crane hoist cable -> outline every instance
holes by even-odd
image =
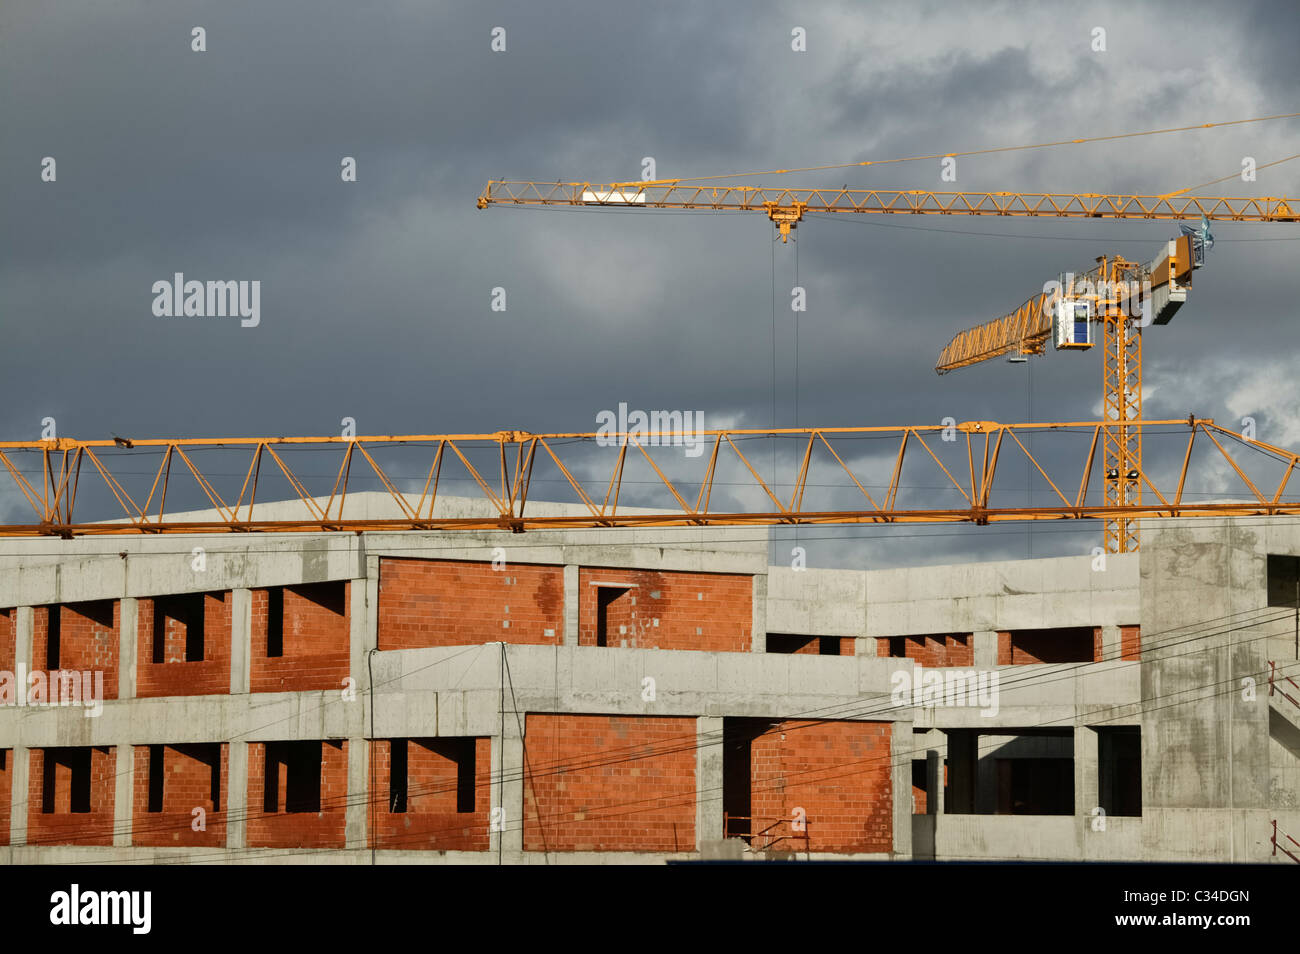
[[[628,186],[709,181],[762,175],[769,176],[821,171],[929,160],[951,157],[962,157],[1093,143],[1271,121],[1300,117],[1300,112],[1267,116],[1109,135],[1075,138],[1044,142],[962,151],[951,151],[924,155],[848,162],[769,170],[636,181],[614,184]]]

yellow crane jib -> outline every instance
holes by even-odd
[[[1251,222],[1300,222],[1300,201],[1276,197],[1212,197],[1184,195],[1141,195],[1094,193],[958,192],[865,189],[752,186],[659,179],[650,181],[605,183],[522,180],[490,180],[477,198],[478,209],[513,205],[682,209],[761,212],[771,220],[784,240],[807,213],[832,213],[1091,218],[1246,221]]]
[[[1199,230],[1187,229],[1178,239],[1172,239],[1150,263],[1141,265],[1117,256],[1098,258],[1096,266],[1082,273],[1063,273],[1013,312],[955,335],[941,353],[935,369],[941,374],[1004,355],[1041,355],[1049,338],[1058,350],[1086,350],[1095,344],[1092,326],[1108,313],[1118,312],[1123,317],[1138,319],[1139,326],[1168,323],[1186,299],[1192,272],[1204,264],[1204,252],[1213,242],[1204,223]]]
[[[941,374],[1009,353],[1015,358],[1042,353],[1050,337],[1058,350],[1085,350],[1094,347],[1094,325],[1100,325],[1103,348],[1103,491],[1106,501],[1120,510],[1141,502],[1143,484],[1149,481],[1144,472],[1141,429],[1142,389],[1142,328],[1152,323],[1167,324],[1186,299],[1193,271],[1204,264],[1206,251],[1214,243],[1204,216],[1199,227],[1183,227],[1180,237],[1169,240],[1152,261],[1144,265],[1119,256],[1099,257],[1094,267],[1080,274],[1066,273],[1045,284],[1042,291],[1011,313],[956,335],[942,351],[935,371]],[[1106,520],[1104,539],[1108,553],[1132,552],[1139,548],[1138,524],[1122,514]]]

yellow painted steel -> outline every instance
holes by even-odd
[[[1136,544],[1132,521],[1142,518],[1300,514],[1300,494],[1285,495],[1300,455],[1243,437],[1203,419],[1141,421],[1126,416],[1141,405],[1129,403],[1122,420],[1006,425],[990,421],[895,427],[740,429],[662,433],[653,444],[645,434],[495,432],[479,434],[316,437],[0,442],[0,491],[5,475],[33,509],[31,521],[0,526],[0,536],[72,536],[113,534],[401,530],[512,530],[636,527],[939,523],[988,523],[1027,520],[1103,519]],[[1194,441],[1200,434],[1242,479],[1242,498],[1190,504],[1184,500]],[[1103,448],[1104,468],[1132,466],[1141,456],[1143,435],[1152,431],[1187,443],[1160,473],[1178,475],[1162,489],[1142,467],[1117,485],[1102,479],[1100,500],[1091,490],[1098,449]],[[990,500],[999,470],[1022,455],[1056,494],[1050,506],[999,507]],[[779,437],[807,441],[788,496],[764,479],[744,447],[746,440]],[[866,437],[898,441],[892,472],[883,493],[870,493],[868,477],[851,466],[852,454],[836,448]],[[1071,466],[1051,465],[1030,453],[1023,439],[1030,433],[1066,429],[1091,437],[1087,457]],[[578,502],[572,514],[541,516],[528,508],[535,473],[543,463],[561,475]],[[628,451],[647,462],[665,509],[619,509]],[[290,464],[291,450],[335,449],[340,459],[329,493],[314,496]],[[960,504],[941,507],[937,495],[921,505],[901,506],[899,496],[905,460],[920,462]],[[197,463],[195,451],[220,447],[249,454],[248,468],[226,496]],[[400,515],[383,519],[345,518],[345,502],[355,482],[378,479]],[[815,459],[819,478],[825,470],[861,493],[861,505],[829,510],[804,505]],[[435,512],[441,481],[472,481],[490,506],[483,516],[449,517]],[[432,455],[420,493],[402,490],[378,459],[403,447]],[[268,519],[258,514],[258,489],[270,473],[285,478],[304,511],[293,519]],[[708,440],[713,449],[695,465],[703,472],[668,478],[662,441],[685,437]],[[1231,441],[1286,468],[1276,488],[1260,488],[1227,449]],[[166,512],[168,492],[174,482],[192,479],[212,508],[203,519]],[[754,492],[771,504],[752,511],[715,511],[710,505],[720,463],[729,467],[728,491],[739,497]],[[82,479],[99,481],[121,508],[121,517],[99,513],[84,518],[75,507]],[[586,469],[564,463],[575,445],[589,447],[603,439],[618,445],[608,449],[609,476],[577,477]],[[35,456],[41,477],[33,481],[20,465]],[[476,453],[494,460],[491,468],[476,466],[469,458]],[[674,468],[692,465],[677,447]],[[156,469],[140,469],[143,458],[157,457]],[[689,497],[677,488],[699,485]],[[1077,495],[1066,495],[1077,479]]]
[[[923,190],[836,189],[726,185],[693,185],[673,180],[642,183],[543,182],[526,180],[491,180],[476,200],[480,210],[496,205],[551,206],[636,209],[643,208],[761,212],[769,217],[784,241],[806,213],[910,214],[1185,220],[1221,220],[1251,222],[1300,222],[1300,201],[1273,197],[1202,197],[1183,195],[1141,195],[1082,193],[976,192],[942,192]]]
[[[1118,256],[1101,257],[1089,271],[1044,286],[1044,290],[1008,315],[957,334],[942,351],[935,370],[941,374],[1010,353],[1025,355],[1041,354],[1053,332],[1056,303],[1062,299],[1085,298],[1094,305],[1093,319],[1102,325],[1103,369],[1103,418],[1108,423],[1102,432],[1104,480],[1107,506],[1115,508],[1105,523],[1104,540],[1107,553],[1135,552],[1139,545],[1138,525],[1127,514],[1129,504],[1141,505],[1143,462],[1141,429],[1130,427],[1130,422],[1140,421],[1142,412],[1142,329],[1132,304],[1142,300],[1148,310],[1154,307],[1149,293],[1170,284],[1190,289],[1193,256],[1191,239],[1185,234],[1172,242],[1172,252],[1158,258],[1152,270]]]

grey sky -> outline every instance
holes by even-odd
[[[614,8],[608,3],[6,2],[0,6],[0,364],[5,438],[34,440],[49,415],[65,437],[332,434],[349,415],[362,433],[592,430],[602,408],[702,409],[707,420],[765,427],[772,419],[772,227],[760,216],[475,209],[473,200],[489,178],[636,179],[648,155],[661,176],[686,176],[984,148],[1300,111],[1300,13],[1291,3],[784,4],[660,3]],[[936,424],[943,416],[1019,421],[1026,413],[1026,368],[997,361],[938,379],[931,367],[952,333],[1011,310],[1053,276],[1115,250],[1144,260],[1178,230],[1171,222],[809,219],[797,230],[799,278],[810,304],[799,320],[799,424]],[[1186,308],[1146,340],[1150,415],[1256,416],[1263,440],[1300,442],[1293,363],[1297,252],[1300,234],[1296,226],[1225,224]],[[960,160],[957,189],[1162,192],[1237,172],[1245,155],[1263,163],[1299,152],[1298,120]],[[804,531],[811,565],[879,565],[1026,554],[1025,530],[939,527],[891,539],[880,531]],[[180,270],[189,278],[261,280],[262,325],[154,318],[150,285]],[[1100,354],[1050,354],[1032,363],[1032,415],[1039,420],[1092,418],[1100,395]],[[794,245],[775,248],[777,424],[795,423]],[[782,179],[790,183],[942,189],[935,161]],[[1300,160],[1208,191],[1296,196]],[[1101,531],[1040,528],[1034,553],[1087,552]],[[359,182],[340,182],[341,157],[357,157]],[[41,157],[57,158],[58,182],[40,182]],[[190,51],[191,27],[207,29],[207,53]],[[507,312],[489,310],[492,287],[507,288]],[[789,49],[794,26],[807,29],[807,53]],[[507,52],[489,50],[494,26],[507,29]],[[1107,29],[1107,52],[1090,49],[1095,26]]]

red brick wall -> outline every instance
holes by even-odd
[[[530,851],[637,851],[674,852],[695,850],[696,779],[696,723],[695,718],[543,714],[531,713],[526,716],[527,769],[524,780],[524,848]]]
[[[562,645],[564,587],[562,566],[509,564],[495,571],[491,563],[387,558],[380,559],[378,648],[388,650],[499,642]]]
[[[752,577],[745,575],[593,568],[579,568],[579,645],[597,646],[598,588],[594,583],[636,584],[608,607],[607,614],[608,646],[664,649],[747,652],[752,651]]]
[[[104,671],[104,699],[116,699],[118,688],[118,661],[120,629],[120,600],[89,602],[36,607],[34,613],[32,669],[45,669],[48,650],[49,614],[57,611],[60,615],[60,650],[57,668],[92,672],[100,670]],[[108,622],[107,608],[111,602],[111,627],[88,614],[104,610],[103,620]]]
[[[0,846],[9,845],[12,783],[14,771],[13,763],[15,755],[13,751],[0,749]]]
[[[16,668],[16,609],[0,609],[0,671],[14,672]]]
[[[1101,627],[1063,627],[1042,629],[998,632],[998,665],[1008,665],[1069,662],[1073,661],[1094,662],[1101,660]],[[1086,652],[1076,655],[1074,651],[1079,647],[1083,647],[1085,642],[1089,644]]]
[[[791,821],[797,807],[805,812],[808,850],[828,852],[892,852],[893,846],[891,759],[891,728],[890,723],[839,721],[817,723],[790,721],[777,723],[751,742],[751,814],[756,819]],[[780,847],[802,851],[801,840]]]
[[[829,637],[768,633],[766,637],[766,652],[773,653],[804,655],[822,655],[824,645],[829,644],[832,648],[826,655],[851,656],[855,654],[856,640],[852,637]]]
[[[55,798],[51,815],[43,812],[44,772],[47,749],[30,749],[28,803],[28,845],[71,844],[111,846],[113,842],[115,771],[115,748],[91,748],[90,773],[90,811],[86,813],[71,813],[71,770],[65,766],[57,765],[54,771]],[[47,750],[51,758],[57,760],[58,753],[72,750]]]
[[[1121,640],[1121,660],[1141,660],[1140,626],[1136,625],[1120,626]]]
[[[972,633],[952,633],[946,634],[921,635],[877,638],[877,652],[879,657],[904,658],[911,659],[925,667],[969,667],[974,665],[974,641]]]
[[[350,582],[342,581],[343,595],[343,614],[336,613],[309,598],[308,594],[321,595],[330,584],[313,584],[283,588],[283,657],[267,657],[268,589],[252,590],[252,653],[250,683],[252,692],[274,692],[343,689],[343,680],[349,676],[350,654]]]
[[[319,812],[287,812],[283,810],[285,794],[284,767],[280,767],[279,805],[276,812],[268,814],[264,811],[265,772],[267,745],[263,743],[249,743],[247,840],[250,847],[304,848],[343,848],[346,843],[345,831],[347,790],[347,741],[327,741],[319,743],[321,755],[321,788]]]
[[[182,745],[162,747],[163,799],[160,812],[149,813],[150,766],[150,746],[134,746],[133,823],[132,844],[142,846],[199,846],[220,847],[226,844],[226,818],[228,763],[228,744],[216,745]],[[212,785],[212,758],[217,761],[219,772],[218,802],[214,804]],[[194,808],[203,808],[205,831],[194,831]]]
[[[185,661],[185,627],[173,619],[168,618],[165,638],[165,663],[153,663],[155,599],[139,599],[138,606],[137,696],[143,697],[221,694],[229,694],[231,670],[232,609],[233,599],[230,591],[203,594],[204,630],[204,657],[202,661]]]
[[[489,824],[492,792],[490,739],[423,739],[397,740],[398,744],[406,743],[407,753],[407,812],[390,813],[389,795],[392,739],[371,742],[370,829],[372,847],[399,850],[436,850],[487,851],[489,846]],[[457,795],[459,767],[447,744],[471,742],[474,782],[474,811],[459,812]]]

